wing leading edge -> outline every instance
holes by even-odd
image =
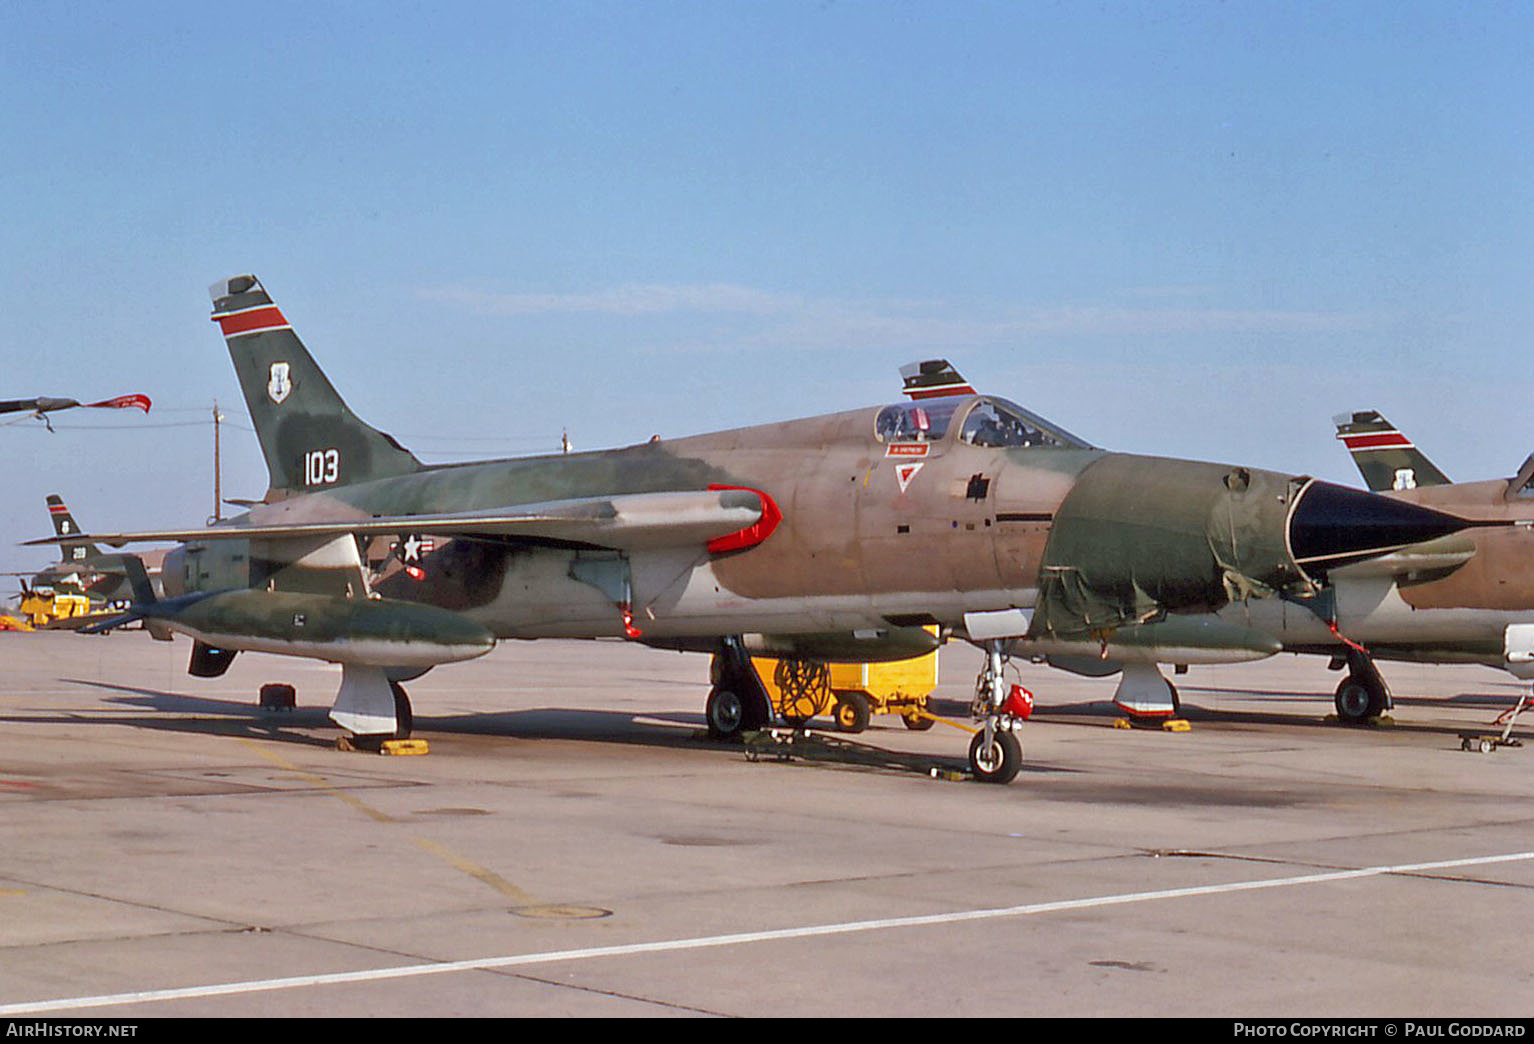
[[[460,513],[361,517],[341,520],[262,521],[277,512],[257,510],[238,521],[210,528],[73,535],[72,540],[88,539],[115,546],[142,542],[258,539],[273,540],[349,535],[365,536],[410,533],[570,541],[621,550],[647,549],[704,544],[716,552],[744,549],[768,538],[782,516],[769,494],[744,488],[715,488],[704,491],[678,491],[581,498]],[[27,542],[31,545],[58,543],[61,538],[57,536]]]

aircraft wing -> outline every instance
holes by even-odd
[[[138,542],[231,540],[236,539],[277,540],[345,535],[432,534],[567,541],[625,550],[706,544],[713,552],[748,547],[766,538],[782,516],[769,495],[749,489],[719,488],[704,491],[655,492],[573,499],[459,513],[360,517],[351,519],[252,521],[251,515],[226,525],[194,529],[74,535],[71,540],[88,539],[115,546]],[[26,542],[30,545],[56,543],[61,538],[54,537]],[[281,512],[265,511],[265,518]]]

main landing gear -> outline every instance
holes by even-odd
[[[1020,707],[1014,707],[1004,685],[1003,670],[1007,657],[1002,653],[1003,643],[999,639],[984,642],[986,657],[977,680],[972,715],[981,725],[970,744],[969,757],[970,768],[977,779],[983,782],[1002,784],[1010,782],[1020,770],[1022,757],[1021,744],[1015,733],[1023,719]]]
[[[394,716],[395,726],[392,732],[373,733],[344,736],[338,742],[338,747],[343,750],[353,750],[371,753],[385,752],[385,744],[393,744],[410,739],[413,729],[413,710],[408,696],[401,684],[391,679],[388,683],[394,706]],[[417,741],[414,745],[400,744],[387,748],[391,751],[425,753],[425,741]]]
[[[409,739],[413,730],[413,710],[407,693],[401,684],[391,680],[389,684],[394,702],[396,727],[391,739]]]
[[[403,673],[392,669],[356,664],[343,664],[341,687],[329,717],[351,736],[342,737],[352,749],[377,750],[384,743],[408,739],[413,731],[413,712],[409,698],[400,682],[390,675]],[[414,677],[423,672],[412,674],[405,673],[404,677]]]
[[[715,654],[711,667],[712,687],[707,699],[705,714],[710,736],[715,739],[734,739],[744,732],[762,729],[770,723],[772,714],[770,701],[740,637],[732,636],[724,639],[719,652]]]
[[[338,741],[340,749],[379,752],[386,743],[408,740],[413,732],[413,709],[407,691],[383,669],[343,667],[343,685],[330,716],[345,732]],[[267,683],[260,688],[259,704],[263,710],[293,710],[297,703],[293,685],[285,683]],[[397,748],[390,752],[425,753],[425,741],[418,741],[413,749]]]
[[[1393,699],[1385,682],[1368,653],[1350,646],[1346,652],[1346,662],[1349,673],[1337,687],[1334,700],[1338,720],[1348,724],[1360,724],[1380,716],[1393,707]]]

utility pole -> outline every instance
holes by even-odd
[[[222,504],[221,489],[221,459],[220,440],[222,415],[215,400],[213,404],[212,416],[213,424],[213,476],[214,514],[207,519],[207,525],[215,525],[222,520],[221,508]]]

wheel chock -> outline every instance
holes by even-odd
[[[1354,727],[1390,727],[1395,725],[1394,718],[1388,713],[1364,719],[1356,723],[1346,723],[1335,713],[1324,715],[1323,722],[1331,724],[1350,724]]]
[[[386,740],[381,744],[379,753],[388,756],[422,756],[429,753],[429,743],[423,739],[399,739],[397,740]]]
[[[343,735],[337,738],[336,746],[339,751],[348,752],[370,753],[394,756],[417,756],[429,753],[429,746],[425,739],[387,739],[377,736],[361,736]]]
[[[1165,732],[1191,732],[1191,724],[1186,719],[1174,718],[1161,719],[1157,721],[1149,721],[1139,720],[1129,717],[1119,717],[1114,720],[1113,727],[1117,729],[1131,730],[1136,729],[1158,729]]]

